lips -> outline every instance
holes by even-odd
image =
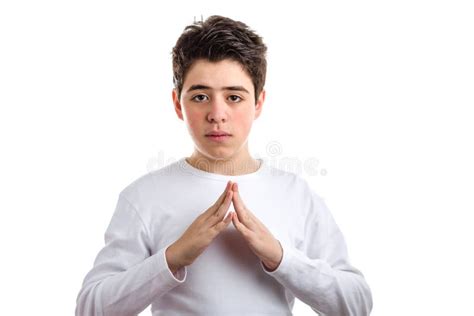
[[[231,134],[223,131],[213,131],[211,132],[206,134],[206,138],[215,143],[223,143],[228,142],[226,141],[232,137],[232,135]]]
[[[212,131],[214,132],[207,133],[206,136],[211,136],[215,137],[220,136],[231,136],[231,134],[226,132],[218,131]]]

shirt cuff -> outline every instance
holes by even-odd
[[[162,268],[163,266],[167,273],[165,273],[168,282],[178,284],[184,283],[186,279],[187,273],[187,267],[185,266],[176,271],[177,276],[171,271],[168,265],[166,258],[166,249],[172,244],[170,243],[161,249],[159,252],[162,252],[156,257],[158,257],[160,261],[159,263]]]
[[[295,251],[291,247],[286,245],[284,242],[280,241],[281,246],[283,250],[283,253],[281,261],[279,265],[275,270],[271,271],[267,270],[262,261],[260,261],[260,264],[265,272],[266,273],[275,277],[278,276],[285,275],[289,270],[291,266],[291,263],[294,258],[295,255],[293,251]]]

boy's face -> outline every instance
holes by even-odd
[[[189,132],[200,155],[213,159],[240,159],[244,160],[248,158],[248,145],[247,141],[253,121],[260,115],[265,96],[265,90],[261,94],[255,104],[254,87],[251,78],[238,62],[227,59],[217,62],[210,62],[206,60],[200,59],[193,63],[185,77],[180,100],[178,100],[176,92],[173,88],[173,100],[178,117],[186,123]],[[217,138],[207,135],[215,131],[230,134],[230,136]]]

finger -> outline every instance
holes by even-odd
[[[223,202],[216,211],[213,215],[220,221],[222,220],[225,214],[229,208],[231,203],[232,203],[233,193],[232,191],[228,191]]]
[[[238,215],[239,222],[243,224],[249,228],[251,228],[252,224],[251,221],[252,217],[250,213],[247,209],[240,196],[237,183],[234,183],[232,187],[233,193],[233,199],[232,199],[236,213],[237,217]]]
[[[241,198],[239,188],[237,183],[232,183],[231,186],[232,191],[233,191],[237,205],[235,205],[241,209],[246,210],[246,207],[242,199]]]
[[[244,225],[240,222],[238,217],[237,214],[238,213],[233,213],[232,220],[233,223],[236,229],[247,239],[249,238],[252,231],[250,230]]]
[[[223,202],[226,196],[226,193],[230,190],[232,186],[232,182],[230,181],[228,181],[224,190],[221,194],[217,200],[214,205],[217,207],[219,207]]]
[[[215,213],[223,202],[224,202],[227,192],[229,192],[231,189],[232,185],[232,181],[228,181],[225,188],[224,192],[220,195],[216,202],[208,209],[206,213],[209,213],[206,215],[210,215]]]
[[[214,226],[215,232],[216,233],[218,234],[219,233],[226,227],[229,226],[227,225],[231,222],[233,215],[232,217],[233,212],[232,212],[228,214],[228,215],[225,219],[220,221]]]

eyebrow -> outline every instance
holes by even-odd
[[[227,86],[229,87],[224,87],[220,90],[223,90],[240,91],[250,94],[249,91],[242,86]],[[195,84],[197,85],[193,85],[185,92],[188,92],[196,90],[209,90],[212,88],[210,87],[205,85],[199,84]]]

